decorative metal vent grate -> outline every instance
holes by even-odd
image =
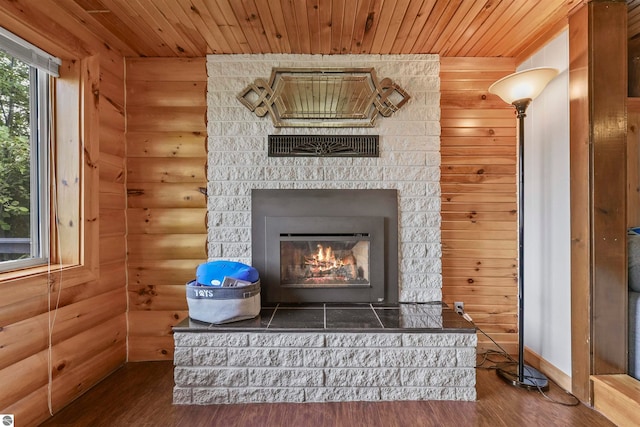
[[[269,135],[268,140],[268,157],[288,157],[301,156],[324,157],[379,157],[379,135],[335,135],[331,136],[313,135]]]

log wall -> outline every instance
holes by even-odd
[[[85,173],[66,190],[74,200],[84,203],[83,227],[80,240],[61,239],[60,255],[63,261],[74,253],[84,267],[35,271],[0,276],[0,366],[0,413],[14,414],[17,425],[27,426],[36,425],[50,417],[50,410],[56,412],[120,366],[126,361],[126,281],[124,157],[125,153],[124,126],[124,61],[122,56],[82,28],[63,8],[44,2],[39,9],[31,8],[27,1],[0,2],[0,19],[2,26],[62,59],[61,76],[56,85],[59,99],[56,115],[57,135],[69,135],[61,144],[78,144],[77,154],[85,156],[80,165]],[[77,171],[59,170],[58,185],[62,184],[61,175]],[[62,232],[78,224],[60,224]]]
[[[206,71],[205,58],[183,59],[140,58],[127,60],[126,70],[127,124],[128,260],[129,294],[129,361],[173,359],[173,346],[172,327],[188,315],[184,284],[195,276],[195,266],[207,260],[206,197],[203,192],[207,185],[206,172]]]
[[[517,354],[517,205],[516,162],[517,144],[514,108],[488,92],[488,87],[496,80],[515,71],[514,59],[484,58],[441,58],[441,156],[443,301],[452,306],[454,301],[463,301],[466,310],[480,327],[512,354]],[[478,352],[494,347],[484,335],[479,334]]]

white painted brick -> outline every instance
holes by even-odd
[[[428,256],[440,258],[442,255],[442,247],[440,243],[428,243],[427,246],[427,252]]]
[[[471,348],[458,348],[456,351],[456,363],[458,367],[474,367],[476,363],[476,354],[477,354],[475,346]]]
[[[328,368],[324,370],[325,376],[325,385],[330,387],[334,386],[339,387],[347,384],[354,387],[388,386],[401,385],[399,369],[377,368]]]
[[[439,218],[439,212],[440,200],[435,198],[425,197],[401,197],[399,201],[400,207],[403,212],[419,212],[432,211],[437,212]]]
[[[460,386],[475,387],[475,368],[444,368],[440,369],[424,368],[406,368],[401,370],[401,385],[412,387],[451,387]]]
[[[402,302],[435,302],[441,300],[441,287],[430,289],[406,289],[403,287],[400,292],[399,300]]]
[[[184,387],[174,386],[173,391],[173,404],[182,405],[187,405],[192,403],[192,388],[188,387]]]
[[[427,283],[427,278],[424,274],[420,274],[410,273],[405,272],[403,275],[403,286],[405,289],[425,288]],[[412,302],[414,301],[408,300],[402,300],[405,302]]]
[[[405,181],[401,182],[390,182],[385,186],[389,188],[394,188],[398,190],[401,195],[406,196],[414,196],[412,197],[421,196],[423,197],[428,195],[427,191],[428,187],[424,183],[420,182],[408,182]]]
[[[192,393],[192,404],[199,405],[226,404],[230,403],[228,389],[224,388],[193,388]]]
[[[251,207],[251,202],[250,197],[246,196],[241,196],[237,197],[208,197],[208,211],[250,211]],[[215,183],[209,183],[209,185],[215,185]]]
[[[208,249],[207,253],[209,257],[222,257],[222,244],[218,242],[208,242],[208,244],[207,249]]]
[[[409,316],[401,314],[400,319],[400,323],[402,327],[409,328],[424,328],[441,329],[443,325],[442,319],[438,317],[409,315]]]
[[[174,365],[186,365],[188,366],[193,364],[192,353],[192,347],[175,347],[174,352]]]
[[[238,386],[236,387],[246,386],[248,382],[246,369],[236,368],[223,368],[201,367],[174,367],[174,376],[175,384],[181,386],[193,386],[197,387],[212,386]]]
[[[326,168],[324,175],[326,180],[331,181],[380,181],[383,177],[383,173],[378,167],[335,167],[333,168]]]
[[[440,128],[439,57],[435,55],[265,55],[217,55],[208,57],[208,110],[209,182],[208,186],[209,233],[209,259],[230,258],[246,259],[248,237],[219,231],[230,225],[249,228],[248,222],[229,222],[215,213],[250,212],[250,188],[397,188],[400,195],[400,210],[425,214],[424,224],[400,222],[400,227],[435,228],[420,244],[438,243],[437,230],[440,225]],[[266,154],[268,134],[307,134],[308,128],[275,128],[269,117],[258,117],[243,106],[235,96],[258,78],[268,79],[273,66],[329,66],[374,66],[380,78],[388,77],[411,93],[411,100],[392,117],[378,117],[375,128],[323,128],[316,131],[321,134],[380,135],[381,158],[268,158]],[[434,288],[427,290],[400,291],[401,298],[417,298],[421,301],[439,291],[441,279],[431,279],[425,284]],[[399,281],[401,287],[416,282],[409,268],[401,267]],[[404,258],[438,258],[442,248],[430,246],[426,256],[409,256],[402,254]],[[415,198],[408,203],[403,201],[407,197]],[[442,268],[432,262],[431,267]],[[440,273],[429,268],[429,273]]]
[[[253,348],[242,348],[238,349],[228,349],[228,362],[230,366],[255,367],[299,367],[303,366],[303,353],[301,349],[291,349],[261,348],[257,349]]]
[[[403,271],[407,272],[428,274],[429,273],[433,273],[437,274],[441,271],[441,267],[439,259],[429,258],[403,258],[402,263],[402,267]]]
[[[174,335],[175,347],[244,347],[248,345],[248,334],[244,333],[208,333],[198,332],[192,333],[176,332]]]
[[[427,152],[415,151],[396,152],[390,151],[383,154],[380,159],[380,164],[384,166],[390,165],[391,166],[425,166],[427,163]]]
[[[224,258],[249,257],[251,257],[251,246],[249,242],[245,243],[226,243],[222,248],[221,256]]]
[[[229,391],[229,400],[234,403],[238,404],[247,403],[266,403],[281,402],[300,403],[304,402],[304,388],[231,388]]]
[[[306,348],[315,347],[324,347],[325,343],[325,337],[321,334],[314,334],[296,333],[292,334],[270,333],[255,333],[250,335],[249,344],[253,347],[278,347],[282,348],[291,347],[302,347]]]
[[[214,117],[219,121],[237,121],[238,117],[244,115],[247,111],[246,107],[245,107],[238,102],[236,106],[220,106],[208,108],[207,112],[209,116]]]
[[[364,157],[362,158],[355,157],[351,159],[351,164],[355,167],[377,167],[382,159],[373,157],[375,158]],[[340,166],[339,164],[334,162],[330,162],[331,158],[325,158],[325,166]],[[384,150],[381,150],[382,155],[384,152]],[[338,159],[340,158],[335,158]]]
[[[425,243],[403,243],[401,246],[401,252],[404,257],[414,258],[418,258],[425,259],[427,252]]]
[[[380,352],[380,362],[381,366],[390,367],[430,367],[434,368],[441,367],[456,367],[456,350],[449,348],[429,348],[425,349],[407,348],[402,349],[386,349]]]
[[[209,170],[221,168],[226,168],[230,167],[235,168],[245,167],[249,165],[255,166],[265,163],[267,158],[265,153],[260,151],[221,151],[210,158],[207,165]]]
[[[278,166],[299,167],[322,166],[324,158],[318,157],[268,157],[266,160],[266,165],[273,167]]]
[[[219,223],[214,225],[227,227],[236,226],[234,227],[243,226],[251,226],[251,216],[250,212],[224,212],[219,214]]]
[[[316,369],[302,369],[290,368],[286,369],[274,368],[249,368],[248,375],[249,387],[315,387],[322,386],[324,381],[324,376],[322,370]]]
[[[216,164],[218,164],[216,159],[224,153],[229,152],[246,152],[250,153],[254,152],[261,155],[261,157],[267,158],[266,152],[267,144],[265,136],[251,137],[246,137],[233,136],[229,137],[225,137],[207,138],[208,148],[210,153],[209,158],[209,162],[213,161]]]
[[[413,227],[407,226],[402,229],[401,235],[401,240],[404,242],[440,242],[440,230],[429,227],[421,226],[423,227]],[[434,249],[429,245],[425,245],[428,254],[430,249]]]
[[[264,168],[264,179],[272,181],[286,181],[309,180],[323,180],[325,171],[322,167],[318,166],[298,167],[276,166],[268,166]]]
[[[400,220],[404,228],[413,227],[426,227],[428,219],[432,216],[430,213],[424,212],[403,212],[400,217]],[[403,235],[401,239],[406,240],[407,237]],[[424,193],[423,196],[427,196]]]
[[[208,179],[214,181],[228,181],[232,182],[237,181],[260,181],[265,179],[266,172],[264,168],[252,166],[217,166],[208,168]]]
[[[477,343],[477,335],[472,332],[468,333],[418,333],[414,334],[410,333],[402,333],[402,347],[436,347],[440,348],[445,347],[475,347]]]
[[[476,401],[477,397],[477,393],[475,387],[457,387],[456,390],[455,388],[456,392],[455,400],[462,401]]]
[[[442,306],[440,302],[436,304],[401,304],[399,308],[401,315],[405,316],[422,315],[428,315],[434,317],[442,317]]]
[[[380,401],[380,389],[376,387],[325,387],[323,388],[305,388],[305,400],[308,402],[335,402],[358,401]]]
[[[326,334],[326,343],[327,347],[346,347],[366,348],[375,347],[397,347],[402,345],[402,338],[401,334],[385,334],[381,333],[371,334],[350,333],[348,334]]]
[[[317,368],[328,367],[380,367],[380,349],[368,348],[332,348],[330,349],[309,349],[304,351],[304,366]]]
[[[381,399],[388,401],[416,401],[439,400],[456,400],[457,391],[456,388],[450,387],[398,387],[394,388],[388,387],[383,387],[381,390]]]
[[[201,347],[193,348],[193,360],[192,364],[195,366],[223,366],[227,364],[227,352],[226,348]]]
[[[212,242],[251,242],[250,228],[246,227],[218,227],[209,231],[209,240]]]

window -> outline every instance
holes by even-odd
[[[51,102],[50,97],[50,80],[57,75],[57,68],[60,61],[35,47],[0,28],[0,271],[4,271],[48,263],[49,257],[49,162]]]

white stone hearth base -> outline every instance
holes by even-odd
[[[472,401],[476,399],[476,376],[475,371],[477,338],[475,333],[421,332],[270,332],[174,332],[175,343],[174,370],[175,385],[173,395],[174,404],[195,405],[282,402],[384,401],[411,400],[447,400]]]

